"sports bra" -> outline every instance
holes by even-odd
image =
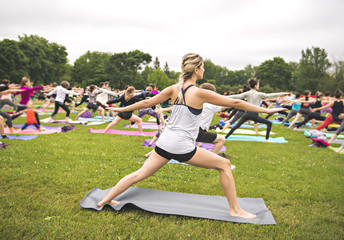
[[[199,109],[197,109],[187,105],[185,99],[185,92],[191,87],[196,85],[192,84],[190,85],[183,90],[182,88],[181,92],[182,91],[183,98],[181,103],[177,103],[179,102],[179,97],[176,98],[173,104],[174,105],[183,105],[187,106],[191,113],[194,113],[192,114],[198,115],[202,113],[203,108]],[[183,103],[184,101],[184,105]]]

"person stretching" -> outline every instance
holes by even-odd
[[[335,123],[340,124],[341,124],[342,119],[339,118],[339,116],[342,112],[343,114],[344,107],[344,103],[342,98],[343,94],[343,92],[339,89],[337,89],[335,93],[335,97],[336,99],[328,104],[319,108],[316,108],[312,109],[313,112],[324,109],[329,108],[329,107],[332,108],[332,113],[327,117],[323,123],[316,128],[316,130],[320,130],[335,122]]]
[[[66,111],[66,121],[69,122],[70,122],[69,115],[70,115],[70,111],[67,105],[66,106],[64,102],[65,100],[66,94],[77,95],[79,94],[75,92],[67,90],[67,89],[70,85],[68,81],[62,81],[60,86],[58,86],[53,90],[46,95],[48,96],[52,96],[50,95],[56,94],[55,104],[55,108],[53,113],[49,119],[49,122],[52,122],[60,107],[64,110]]]
[[[102,119],[103,122],[105,122],[104,113],[104,108],[103,108],[100,106],[98,106],[96,99],[99,94],[103,93],[103,90],[98,88],[98,90],[96,85],[92,84],[91,86],[90,84],[89,90],[86,90],[87,95],[89,98],[89,100],[87,106],[77,115],[76,120],[83,114],[89,110],[90,108],[92,111],[92,116],[97,110],[100,111],[100,112]]]
[[[327,142],[330,144],[335,140],[340,133],[344,131],[344,120],[343,120],[340,126],[332,136],[330,140]],[[344,114],[341,114],[337,117],[340,119],[344,119]]]
[[[252,78],[248,80],[248,85],[250,86],[251,90],[247,92],[241,94],[228,96],[229,98],[236,99],[242,99],[247,98],[247,102],[253,104],[257,106],[259,106],[262,100],[262,99],[273,98],[288,94],[288,92],[275,93],[265,94],[267,93],[257,92],[257,89],[258,91],[260,85],[259,81],[255,78]],[[266,119],[259,116],[257,112],[250,112],[246,111],[244,115],[240,118],[239,122],[234,126],[226,136],[226,139],[237,129],[248,120],[252,120],[256,122],[263,123],[267,125],[266,136],[266,142],[271,142],[269,139],[269,135],[271,130],[272,124],[269,120]],[[278,112],[286,110],[287,109],[281,108],[274,108],[274,112]],[[259,125],[255,124],[255,131],[258,132],[258,126]]]
[[[107,204],[119,204],[119,202],[113,199],[134,184],[143,180],[152,175],[172,159],[187,163],[191,165],[218,170],[220,175],[220,182],[229,204],[229,216],[247,218],[255,218],[255,215],[246,211],[240,207],[237,198],[235,184],[231,169],[231,165],[228,160],[214,153],[195,146],[195,142],[198,134],[202,110],[203,103],[207,102],[216,105],[220,105],[242,109],[252,112],[274,113],[274,110],[264,109],[245,102],[244,101],[231,99],[211,91],[199,88],[195,86],[197,80],[202,79],[204,71],[204,65],[203,60],[198,54],[188,54],[183,57],[182,64],[182,70],[178,84],[168,87],[154,97],[122,108],[113,109],[119,112],[127,112],[156,105],[171,98],[173,102],[172,111],[170,118],[159,138],[154,151],[140,169],[122,178],[111,190],[96,206],[101,207]]]
[[[33,102],[31,101],[29,101],[26,106],[26,109],[19,112],[16,114],[23,114],[25,111],[26,115],[26,122],[21,129],[17,132],[18,134],[21,133],[22,130],[26,129],[29,125],[33,125],[40,131],[42,131],[41,126],[37,121],[35,115],[36,112],[37,114],[37,110],[34,110],[33,107]]]
[[[145,136],[144,135],[142,131],[142,119],[135,115],[133,115],[133,111],[127,111],[123,112],[120,112],[116,117],[106,128],[103,133],[105,133],[114,126],[119,123],[122,119],[131,121],[132,122],[137,122],[138,128],[138,130],[141,136]],[[120,107],[125,107],[133,104],[137,102],[141,101],[141,99],[140,95],[134,97],[135,89],[134,87],[130,86],[126,89],[125,93],[120,98],[109,101],[108,104],[116,103],[120,102]],[[113,110],[114,108],[109,107],[108,110]]]

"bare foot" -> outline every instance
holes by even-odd
[[[138,134],[141,136],[146,136],[142,133]]]
[[[52,123],[53,122],[53,118],[50,118],[48,122],[48,123]]]
[[[240,208],[240,209],[236,211],[232,210],[230,212],[230,216],[234,217],[238,217],[251,219],[256,218],[256,215],[250,213]]]
[[[265,142],[273,143],[271,140],[267,139],[266,138]]]
[[[104,202],[102,201],[97,204],[98,207],[101,207],[107,204],[111,205],[115,205],[120,204],[120,202],[113,200],[108,201],[110,202]]]

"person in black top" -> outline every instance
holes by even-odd
[[[120,98],[112,100],[107,102],[107,104],[120,103],[120,107],[125,107],[133,104],[142,100],[142,95],[140,94],[136,96],[134,96],[135,88],[131,86],[126,89],[125,94],[123,94]],[[133,115],[133,111],[128,111],[126,112],[122,112],[118,113],[118,115],[106,128],[103,133],[105,133],[114,126],[119,123],[122,119],[131,121],[132,122],[137,122],[140,135],[144,136],[143,132],[142,131],[142,119],[135,115]],[[109,111],[113,108],[108,108]]]

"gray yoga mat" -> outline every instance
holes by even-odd
[[[239,205],[245,210],[257,215],[256,219],[248,219],[229,216],[229,207],[227,199],[222,196],[215,196],[192,194],[166,191],[135,187],[131,187],[114,199],[121,203],[117,205],[110,205],[113,209],[118,211],[127,204],[131,204],[143,210],[155,213],[171,215],[177,215],[200,218],[234,222],[239,223],[248,223],[266,225],[277,225],[271,213],[267,208],[262,198],[238,198]],[[98,211],[103,209],[104,206],[100,208],[96,206],[110,191],[111,189],[102,190],[96,187],[96,188],[89,192],[80,202],[81,207],[94,209]]]

